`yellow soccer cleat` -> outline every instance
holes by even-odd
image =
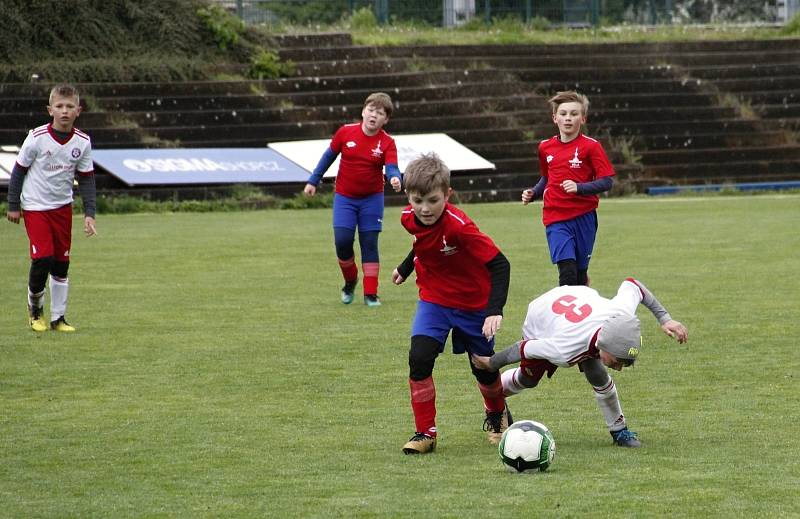
[[[50,328],[55,331],[64,332],[75,332],[76,328],[66,322],[63,316],[62,316],[55,320],[50,323]]]
[[[42,332],[47,331],[48,327],[42,315],[44,310],[40,307],[33,307],[29,306],[29,324],[32,330],[36,332]]]
[[[417,432],[403,447],[403,452],[406,454],[422,454],[431,452],[435,449],[436,443],[436,438],[422,433]]]

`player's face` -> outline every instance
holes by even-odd
[[[556,111],[553,115],[553,120],[559,129],[562,141],[569,141],[575,138],[580,133],[581,127],[585,122],[585,117],[583,114],[582,105],[577,102],[567,102],[559,105]]]
[[[619,359],[615,356],[601,349],[599,351],[601,362],[607,367],[613,370],[622,371],[624,367],[631,365],[629,361]]]
[[[81,112],[81,108],[77,97],[71,96],[66,97],[55,94],[50,105],[48,105],[48,112],[53,118],[53,128],[59,131],[70,132],[75,121]]]
[[[374,135],[387,123],[389,118],[384,109],[383,108],[372,103],[369,103],[362,111],[362,128],[365,134],[370,135]]]
[[[438,189],[426,194],[412,192],[408,194],[409,201],[417,219],[425,225],[431,225],[437,222],[443,212],[450,195],[449,189],[446,193],[442,189]]]

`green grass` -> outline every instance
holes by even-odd
[[[603,200],[600,210],[600,231],[591,272],[593,287],[610,296],[626,275],[642,279],[690,332],[689,344],[679,345],[665,337],[643,308],[644,351],[637,367],[615,375],[626,417],[645,445],[638,451],[613,448],[590,389],[577,369],[560,369],[553,378],[509,401],[516,418],[540,420],[553,430],[559,447],[553,468],[545,474],[521,476],[506,473],[481,429],[481,402],[463,356],[442,355],[436,366],[440,437],[437,453],[407,458],[399,449],[414,430],[408,400],[406,353],[416,297],[414,283],[390,287],[389,272],[409,250],[410,238],[398,224],[399,208],[388,208],[382,242],[382,308],[339,304],[340,277],[333,250],[329,210],[188,214],[99,215],[97,238],[74,237],[69,318],[79,329],[74,335],[28,332],[24,309],[28,263],[24,228],[0,224],[0,295],[0,501],[4,517],[482,517],[494,515],[626,517],[797,516],[800,481],[800,441],[797,434],[798,319],[800,195],[765,196]],[[499,346],[517,340],[528,300],[554,285],[556,274],[548,259],[538,205],[465,205],[465,209],[504,251],[512,263],[512,284]]]

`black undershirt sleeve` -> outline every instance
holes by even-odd
[[[398,273],[405,279],[409,277],[414,270],[414,262],[415,254],[413,248],[410,252],[397,268]]]
[[[486,266],[489,271],[491,287],[486,312],[486,316],[495,315],[502,315],[503,308],[507,300],[508,290],[510,282],[510,264],[502,252],[499,252],[493,259],[486,263]]]
[[[24,177],[28,170],[18,164],[15,164],[12,170],[8,186],[8,211],[21,211],[21,200],[20,202],[21,193],[24,181]]]

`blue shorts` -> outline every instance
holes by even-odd
[[[592,211],[573,219],[554,223],[546,226],[546,235],[552,263],[556,265],[559,261],[571,259],[576,261],[578,269],[584,270],[588,269],[595,241],[598,226],[596,212]]]
[[[440,353],[444,351],[444,347],[450,330],[452,330],[452,350],[456,355],[467,351],[474,355],[485,356],[490,356],[494,354],[494,338],[487,340],[483,335],[482,330],[486,315],[484,311],[470,312],[446,307],[436,304],[418,300],[417,310],[412,327],[411,336],[422,335],[428,336],[440,342]]]
[[[364,198],[351,198],[335,193],[333,204],[333,227],[341,227],[353,230],[368,231],[381,231],[384,211],[384,193],[377,193]]]

